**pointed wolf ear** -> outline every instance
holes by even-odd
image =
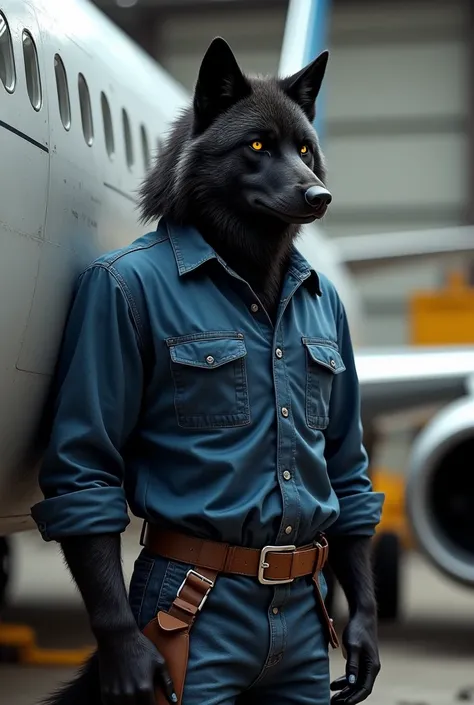
[[[201,132],[207,128],[216,117],[240,99],[250,95],[251,91],[250,85],[242,73],[231,49],[227,42],[222,37],[216,37],[211,43],[202,61],[194,94],[195,132]]]
[[[329,51],[324,51],[318,57],[305,67],[295,74],[281,80],[280,83],[285,93],[299,105],[305,113],[310,121],[313,122],[315,117],[315,101],[320,90],[326,69],[329,55]]]

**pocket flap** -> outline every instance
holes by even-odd
[[[157,615],[157,621],[161,629],[167,632],[172,632],[185,630],[190,627],[184,622],[174,617],[166,612],[160,611]]]
[[[320,342],[315,342],[308,338],[303,338],[303,342],[307,349],[311,357],[314,362],[323,366],[335,374],[338,374],[346,369],[342,358],[338,350],[331,345]]]
[[[226,337],[228,338],[210,338],[194,340],[188,340],[184,342],[180,342],[176,339],[168,342],[171,358],[175,363],[206,369],[212,369],[243,357],[247,354],[245,343],[243,339]]]

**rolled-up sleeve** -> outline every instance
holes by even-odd
[[[39,474],[39,481],[44,500],[31,507],[32,516],[45,540],[57,540],[69,536],[123,531],[129,523],[126,500],[123,488],[124,465],[121,449],[135,426],[141,404],[143,372],[139,333],[130,303],[119,276],[113,270],[96,263],[81,275],[66,324],[54,382],[51,434]]]
[[[338,335],[338,345],[346,370],[334,377],[329,416],[330,420],[326,433],[326,447],[325,454],[329,478],[339,501],[340,509],[339,517],[328,529],[327,534],[373,535],[380,520],[385,494],[373,491],[372,484],[368,475],[368,458],[363,442],[363,434],[360,410],[360,393],[350,333],[345,311],[341,304]]]

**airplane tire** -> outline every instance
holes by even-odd
[[[376,589],[376,595],[378,606],[378,617],[380,621],[387,621],[396,620],[399,614],[400,606],[400,569],[401,547],[398,535],[391,533],[384,533],[379,536],[374,543],[373,556],[373,566]]]
[[[3,608],[6,600],[6,593],[11,570],[11,558],[10,549],[8,541],[5,537],[0,537],[0,612]]]

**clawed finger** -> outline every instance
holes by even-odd
[[[338,690],[341,691],[332,696],[331,701],[331,705],[355,705],[367,699],[372,691],[379,668],[369,668],[363,679],[359,678],[358,682],[353,685],[349,685],[345,676],[339,678],[332,682],[330,686],[331,690]],[[363,685],[360,684],[362,680]]]
[[[347,687],[339,693],[335,695],[331,698],[331,705],[355,705],[363,701],[368,697],[370,693],[364,688],[358,688],[355,692],[353,688]]]
[[[332,696],[331,701],[331,705],[341,705],[345,704],[347,699],[353,692],[353,688],[348,686],[343,688],[340,692]]]
[[[173,683],[168,671],[164,664],[157,669],[156,675],[162,687],[167,700],[170,704],[174,705],[179,701],[175,692]]]
[[[346,686],[348,685],[346,676],[344,675],[340,677],[331,682],[330,687],[331,690],[340,690]]]
[[[345,705],[355,705],[365,700],[369,696],[370,692],[365,688],[363,687],[358,689],[346,698]]]

